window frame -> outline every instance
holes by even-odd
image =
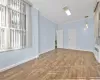
[[[2,6],[5,7],[5,27],[2,27],[0,26],[0,30],[2,28],[6,29],[7,30],[4,37],[6,39],[5,37],[7,37],[7,33],[9,33],[9,38],[6,38],[9,39],[9,41],[6,40],[6,41],[4,40],[5,43],[4,43],[6,47],[3,50],[1,50],[1,45],[0,45],[0,54],[1,52],[8,52],[8,51],[20,50],[20,49],[24,49],[27,48],[27,45],[26,44],[27,44],[27,41],[26,41],[27,39],[26,39],[27,38],[26,32],[28,31],[26,30],[27,28],[26,28],[26,14],[24,13],[16,11],[17,13],[19,13],[20,16],[22,15],[24,16],[25,22],[24,23],[25,23],[25,26],[22,26],[25,27],[24,29],[12,28],[10,27],[10,22],[9,22],[9,10],[15,11],[15,10],[11,9],[8,3],[8,1],[10,1],[10,0],[7,0],[7,3],[6,3],[7,5],[3,5],[0,3],[0,6]],[[24,34],[25,37],[25,42],[23,43],[23,39],[22,39],[22,46],[20,46],[20,47],[16,48],[14,46],[12,48],[9,48],[9,45],[10,45],[10,47],[11,47],[11,43],[9,38],[11,38],[10,33],[12,33],[10,32],[12,29],[14,29],[14,31],[18,31],[21,32],[22,31],[22,34]],[[32,7],[32,5],[27,0],[20,0],[22,2],[23,1],[23,3],[30,5]],[[21,33],[20,33],[20,36],[21,36]],[[15,44],[15,42],[13,44]],[[12,34],[15,35],[15,34]],[[14,33],[16,33],[14,32]],[[13,37],[14,38],[14,36]],[[21,37],[21,38],[23,38]],[[10,14],[11,15],[11,14]],[[20,19],[21,20],[21,19]],[[21,25],[21,24],[20,25]],[[18,39],[18,38],[17,38]],[[3,40],[2,41],[3,41]],[[19,43],[20,44],[20,43]],[[23,46],[24,45],[24,46]]]

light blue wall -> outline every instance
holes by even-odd
[[[64,48],[68,48],[68,29],[76,29],[76,49],[80,49],[85,50],[93,51],[94,47],[94,23],[93,18],[89,18],[88,21],[89,27],[85,32],[84,30],[85,24],[85,20],[82,20],[70,23],[61,25],[59,25],[59,29],[63,29],[64,31]]]
[[[39,18],[40,22],[39,20],[40,24],[39,26],[40,28],[40,32],[39,30],[40,34],[40,53],[46,52],[55,48],[55,29],[57,28],[57,24],[54,23],[50,21],[44,17],[40,14],[40,18],[39,16],[40,20]]]
[[[0,69],[3,68],[4,68],[13,64],[15,64],[22,61],[26,60],[30,58],[32,58],[38,55],[40,54],[38,53],[41,53],[51,50],[55,48],[55,29],[56,29],[58,25],[50,21],[41,15],[37,10],[32,8],[32,40],[33,38],[32,42],[32,46],[33,44],[32,48],[23,49],[21,50],[12,51],[0,53]],[[59,24],[59,28],[65,29],[64,30],[64,48],[68,48],[68,39],[67,41],[68,35],[68,29],[72,29],[75,28],[77,32],[77,37],[76,35],[77,41],[77,46],[76,44],[77,49],[92,50],[93,50],[94,44],[94,31],[93,24],[94,26],[93,18],[92,18],[88,20],[89,25],[89,29],[85,31],[84,30],[84,25],[85,27],[84,20],[79,21],[71,23],[60,25]]]
[[[32,30],[33,36],[32,34],[33,38],[33,45],[34,53],[38,54],[39,52],[39,11],[35,9],[33,9],[32,17],[33,21],[32,19],[33,23],[32,21],[33,28],[33,32]]]
[[[20,50],[12,51],[0,53],[0,69],[4,68],[13,64],[15,64],[28,59],[33,58],[38,55],[38,48],[37,50],[38,46],[38,11],[37,10],[32,8],[32,24],[33,22],[32,31],[33,31],[32,34],[32,40],[33,38],[32,43],[33,47],[31,48],[24,49]]]
[[[27,60],[31,58],[33,58],[39,55],[39,53],[45,52],[50,50],[54,49],[55,43],[54,44],[55,40],[55,27],[56,27],[58,26],[54,23],[50,21],[41,15],[39,11],[33,8],[32,9],[32,48],[30,48],[19,50],[12,51],[0,53],[0,69],[4,68],[17,63],[22,62],[25,60]]]

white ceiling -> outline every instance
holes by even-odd
[[[91,16],[89,17],[93,16],[93,11],[95,6],[96,0],[30,0],[33,4],[36,9],[37,7],[42,14],[43,15],[50,20],[58,24],[62,24],[67,22],[79,20],[84,18],[84,16]],[[63,7],[66,7],[64,6],[68,6],[72,14],[71,16],[67,16],[65,12],[63,11]]]

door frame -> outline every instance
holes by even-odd
[[[57,49],[58,48],[64,48],[64,33],[63,29],[59,29],[61,30],[56,30],[57,42]],[[62,34],[62,38],[58,38],[61,37],[61,36],[58,36],[58,35],[59,33],[63,33]],[[62,41],[60,42],[58,42],[60,40]],[[58,43],[62,43],[60,45]],[[58,39],[59,39],[59,40],[58,40]],[[59,46],[60,46],[60,47],[59,47]]]
[[[69,36],[69,30],[71,32],[73,32],[73,30],[75,30],[74,33],[75,31],[75,35],[76,37],[76,29],[72,29],[68,29],[68,39],[67,37],[68,41],[68,49],[76,49],[76,38],[74,39],[75,41],[75,46],[71,47],[73,46],[69,46],[70,42],[69,44],[69,38],[70,34]],[[71,31],[71,30],[72,30],[72,31]]]

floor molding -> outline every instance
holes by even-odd
[[[79,49],[73,49],[71,50],[76,50],[83,51],[94,52],[93,50],[89,50]],[[71,49],[69,48],[63,48],[66,49]]]
[[[93,50],[89,50],[79,49],[75,49],[77,50],[84,51],[93,52]]]
[[[50,51],[55,50],[55,48],[51,49],[49,49],[45,51],[39,53],[40,55],[46,53]]]
[[[25,60],[22,61],[11,65],[4,68],[0,69],[0,72],[3,72],[10,69],[22,64],[32,60],[39,57],[37,56],[39,55],[36,56],[29,59]]]

